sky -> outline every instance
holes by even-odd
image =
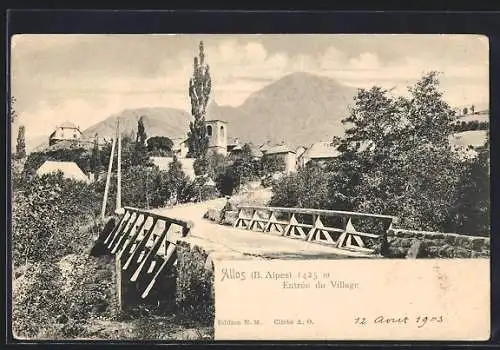
[[[166,34],[116,35],[25,34],[13,36],[11,50],[11,86],[19,118],[13,126],[13,133],[21,123],[26,127],[27,139],[48,136],[58,124],[68,120],[77,124],[82,130],[126,108],[153,107],[171,107],[189,110],[188,83],[192,74],[193,58],[198,52],[199,41],[203,40],[212,78],[212,97],[218,104],[238,106],[252,93],[287,74],[300,71],[331,77],[344,84],[361,88],[368,88],[375,85],[393,89],[394,94],[404,94],[407,86],[413,84],[424,73],[434,69],[441,72],[440,79],[444,97],[450,105],[458,107],[468,105],[487,106],[489,102],[489,57],[488,38],[476,35],[376,35],[344,34],[272,35],[170,35]]]

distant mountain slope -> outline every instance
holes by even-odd
[[[251,142],[255,145],[261,144],[267,141],[276,142],[285,141],[289,146],[309,145],[319,141],[329,141],[334,136],[342,136],[346,128],[340,121],[348,115],[348,106],[354,103],[353,98],[356,94],[356,89],[342,84],[331,78],[300,72],[296,72],[285,76],[250,95],[239,107],[220,106],[213,100],[207,108],[207,119],[219,119],[228,122],[228,142],[237,137],[243,142]],[[116,120],[120,116],[122,134],[131,134],[137,132],[137,121],[140,116],[144,116],[145,126],[147,136],[165,136],[172,138],[186,138],[192,116],[186,111],[172,108],[158,107],[156,108],[146,108],[128,109],[113,115],[83,131],[83,139],[92,138],[97,132],[100,137],[110,139],[115,134]],[[458,143],[478,143],[477,139],[471,140],[460,135],[453,142]],[[46,147],[48,136],[41,147]]]
[[[117,114],[113,115],[83,131],[83,136],[86,138],[94,137],[96,133],[101,137],[109,139],[114,136],[116,129],[116,123],[118,116],[120,119],[120,127],[123,134],[127,134],[136,133],[137,129],[137,122],[140,116],[144,116],[144,121],[145,131],[148,137],[157,136],[166,136],[170,138],[177,138],[186,137],[190,122],[192,118],[190,114],[183,110],[171,108],[155,107],[157,108],[149,108],[127,109]]]
[[[231,138],[236,137],[245,142],[250,141],[256,144],[262,143],[268,140],[275,142],[283,141],[293,146],[312,143],[321,140],[329,140],[334,136],[341,136],[345,130],[340,121],[347,115],[348,104],[352,104],[356,89],[341,84],[333,79],[306,73],[298,72],[286,76],[270,84],[249,96],[243,104],[238,107],[219,106],[215,103],[210,104],[207,111],[207,119],[221,119],[228,122],[228,134]]]

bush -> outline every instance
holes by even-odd
[[[272,205],[346,210],[399,216],[401,227],[420,230],[482,234],[489,234],[489,151],[487,147],[478,149],[479,156],[471,162],[463,162],[450,145],[449,140],[453,131],[453,112],[442,98],[436,72],[431,72],[409,89],[409,97],[394,97],[387,91],[379,87],[359,90],[349,114],[342,122],[348,126],[344,137],[334,140],[340,155],[324,168],[310,167],[285,177],[274,186],[274,195],[271,201]],[[483,127],[477,121],[469,125],[475,129]]]
[[[112,279],[109,270],[102,269],[98,260],[93,259],[81,254],[70,254],[57,263],[51,262],[39,262],[28,265],[23,276],[17,279],[14,284],[13,301],[13,330],[16,337],[25,338],[38,338],[42,337],[57,338],[73,338],[81,335],[88,321],[98,316],[114,317],[112,298]]]
[[[35,337],[41,332],[50,325],[59,324],[64,322],[65,314],[64,305],[61,301],[60,289],[62,278],[60,271],[55,264],[44,262],[35,262],[37,263],[27,265],[25,274],[13,282],[13,311],[12,315],[13,325],[13,333],[16,338],[28,338]]]
[[[34,175],[37,169],[47,160],[58,161],[69,161],[74,162],[86,173],[90,172],[91,152],[81,146],[76,148],[64,148],[49,150],[42,152],[33,152],[28,155],[24,167],[25,175]]]
[[[324,209],[331,207],[329,188],[330,173],[318,165],[313,164],[299,169],[299,171],[283,177],[279,180],[277,180],[273,188],[274,193],[269,204],[272,206],[293,207],[312,208]]]
[[[44,262],[49,258],[56,259],[77,250],[80,243],[91,238],[89,233],[76,229],[94,218],[98,212],[96,204],[100,202],[90,185],[63,178],[62,173],[44,176],[25,179],[16,184],[13,193],[12,224],[12,244],[13,264],[17,266],[31,262]]]

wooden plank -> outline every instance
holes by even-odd
[[[188,221],[181,219],[169,216],[166,216],[150,212],[151,211],[143,210],[131,207],[124,207],[125,210],[127,210],[138,213],[144,214],[148,216],[162,220],[168,221],[183,227],[191,229],[194,225],[193,221]]]
[[[151,274],[154,270],[154,268],[156,264],[156,260],[153,259],[150,265],[150,266],[147,271],[147,274]]]
[[[299,236],[303,238],[307,238],[307,236],[303,230],[301,226],[297,226],[295,227],[297,231],[298,233],[299,231]]]
[[[131,263],[134,257],[137,253],[138,252],[143,250],[153,231],[149,230],[148,231],[147,233],[143,238],[136,246],[134,250],[129,256],[129,257],[123,267],[123,270],[127,270]],[[168,225],[170,226],[170,222]]]
[[[149,294],[151,290],[155,284],[160,274],[165,270],[169,263],[175,263],[176,259],[176,245],[172,243],[168,247],[167,251],[167,255],[152,279],[144,291],[141,296],[142,299],[145,299]]]
[[[168,232],[172,225],[169,225],[169,227],[163,230],[162,234],[159,237],[154,243],[153,246],[146,255],[130,279],[130,281],[135,282],[145,265],[151,262],[152,258],[157,252],[160,246],[163,239],[165,239]]]
[[[140,214],[137,214],[137,216],[131,225],[129,225],[125,226],[123,232],[122,230],[121,234],[116,237],[118,239],[115,239],[110,243],[109,248],[110,249],[112,254],[114,254],[113,248],[113,244],[116,248],[116,244],[121,241],[124,237],[128,237],[132,231],[136,226],[141,217],[143,218],[143,223],[146,219],[146,217]]]
[[[108,243],[111,238],[115,233],[124,223],[129,221],[129,220],[132,215],[130,212],[126,212],[122,217],[119,222],[108,235],[104,241],[105,246]]]
[[[124,236],[127,240],[123,240],[121,239],[117,244],[114,249],[114,252],[118,251],[119,253],[119,257],[121,257],[122,248],[124,245],[128,245],[131,240],[131,237],[135,240],[143,229],[149,219],[146,216],[140,226],[136,226],[135,232],[130,236],[130,232],[126,237]],[[157,220],[153,218],[153,221],[151,227],[155,226]]]
[[[314,241],[316,235],[316,231],[317,229],[314,225],[309,231],[307,235],[306,241],[310,242]]]
[[[323,234],[328,242],[334,244],[332,243],[336,243],[335,242],[328,231],[324,230],[323,229]]]
[[[237,219],[233,225],[234,228],[238,228],[240,226],[238,226],[240,222],[241,218],[241,214],[242,210],[240,209],[238,209],[238,214]]]
[[[114,238],[116,234],[129,224],[132,217],[132,213],[129,213],[128,217],[125,221],[124,219],[125,215],[123,216],[118,225],[117,224],[109,234],[104,242],[106,246],[109,245],[110,241]]]
[[[130,236],[130,232],[126,235],[122,235],[122,236],[115,246],[112,251],[112,255],[113,254],[120,249],[120,247],[125,241],[124,237],[125,238],[129,238]],[[135,226],[138,231],[141,231],[144,227],[149,219],[148,217],[144,217],[144,219],[142,223],[141,223],[139,227]],[[154,217],[152,223],[151,227],[152,229],[156,225],[157,219],[155,218]]]
[[[274,214],[271,210],[270,215],[264,228],[263,231],[264,232],[270,231],[270,229],[276,220],[276,218]]]
[[[252,216],[251,220],[250,218],[250,222],[247,229],[252,230],[253,226],[255,222],[255,220],[257,217],[257,212],[258,211],[254,210]]]
[[[116,256],[119,259],[121,259],[124,253],[128,247],[131,243],[135,243],[137,238],[139,235],[141,231],[140,230],[136,230],[136,231],[125,243],[122,248],[118,253]],[[129,254],[131,254],[135,247],[132,244]]]
[[[132,226],[133,227],[135,225],[140,216],[139,214],[136,214],[132,222],[130,222],[132,223],[128,222],[123,229],[128,232]],[[111,241],[109,243],[107,248],[110,249],[111,249],[112,246],[117,237],[122,233],[121,230],[119,231],[117,231],[115,235]],[[130,223],[130,225],[128,224]]]
[[[363,241],[359,235],[355,234],[352,235],[354,239],[359,247],[365,247],[365,245]]]
[[[381,236],[377,234],[367,233],[356,231],[357,232],[351,234],[358,236],[371,238],[376,239],[377,239]]]
[[[397,220],[397,217],[389,215],[379,214],[364,213],[347,211],[325,210],[319,209],[297,208],[277,207],[253,206],[242,205],[238,207],[242,209],[261,210],[271,210],[277,212],[289,213],[317,215],[330,216],[353,217],[368,217],[373,218],[384,219]]]
[[[335,245],[338,248],[342,248],[343,245],[347,235],[348,235],[347,231],[344,231],[340,236],[337,241]]]
[[[374,251],[374,249],[367,248],[365,247],[361,247],[353,245],[349,246],[346,246],[347,249],[358,252],[367,253],[373,253]]]

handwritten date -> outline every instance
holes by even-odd
[[[444,322],[444,315],[432,316],[424,316],[420,315],[415,317],[404,316],[396,317],[389,317],[381,315],[374,318],[359,317],[355,317],[354,324],[362,326],[369,324],[369,323],[378,325],[395,326],[401,325],[401,326],[414,324],[417,328],[421,328],[427,325],[432,324],[439,324]]]

